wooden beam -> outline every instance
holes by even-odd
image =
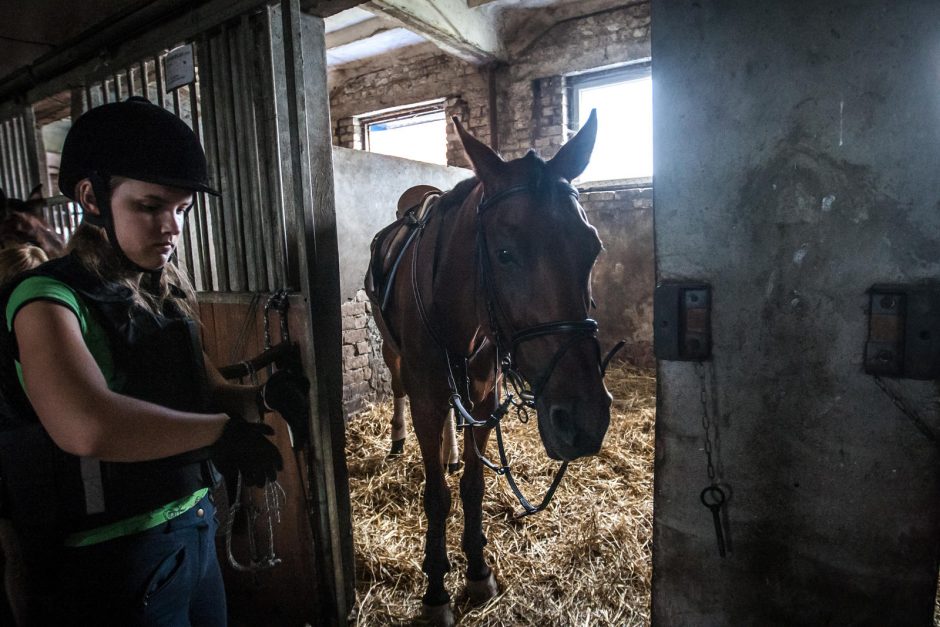
[[[346,44],[365,39],[381,33],[390,29],[399,27],[397,23],[391,24],[389,20],[378,17],[375,17],[326,34],[326,45],[327,49],[335,48]]]
[[[301,0],[300,5],[301,12],[325,18],[350,8],[363,4],[366,0]]]
[[[479,11],[470,10],[464,0],[429,0],[421,3],[410,0],[372,0],[369,4],[369,10],[381,13],[397,20],[410,29],[424,36],[445,51],[467,61],[478,65],[506,59],[505,51],[498,34],[497,24],[493,18]]]

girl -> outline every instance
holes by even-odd
[[[69,244],[69,255],[45,264],[14,282],[1,299],[5,316],[5,348],[16,360],[16,374],[4,377],[4,392],[25,427],[0,440],[0,455],[10,511],[34,562],[45,565],[32,579],[46,581],[44,593],[34,595],[30,619],[34,624],[225,625],[226,617],[224,592],[213,541],[216,524],[208,489],[216,476],[209,459],[225,474],[241,472],[247,483],[261,486],[281,469],[281,454],[267,437],[274,431],[258,421],[257,388],[226,383],[206,360],[196,331],[194,294],[183,274],[170,262],[195,193],[210,192],[205,157],[194,133],[177,117],[139,97],[94,108],[75,121],[64,143],[59,180],[62,193],[83,205],[85,218]]]

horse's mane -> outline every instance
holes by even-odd
[[[445,212],[460,206],[480,180],[475,176],[460,182],[441,196],[437,203],[437,211]]]

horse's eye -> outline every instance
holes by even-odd
[[[509,264],[513,262],[514,258],[510,251],[506,249],[500,249],[497,253],[497,258],[501,264]]]

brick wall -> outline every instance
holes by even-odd
[[[343,385],[344,410],[347,416],[354,414],[361,410],[367,402],[391,395],[390,374],[381,357],[381,338],[371,313],[371,305],[364,291],[360,290],[354,299],[342,304],[343,354],[344,368]]]
[[[555,25],[513,57],[508,65],[483,69],[437,52],[423,53],[378,69],[370,68],[331,86],[331,114],[334,122],[334,141],[341,146],[361,147],[361,129],[356,126],[358,116],[386,108],[443,98],[446,115],[456,115],[474,136],[491,145],[490,84],[495,85],[498,149],[505,158],[521,157],[530,147],[549,159],[570,136],[566,98],[566,75],[642,60],[650,57],[650,15],[648,2],[639,2]],[[606,246],[593,273],[602,345],[606,348],[621,337],[629,341],[619,357],[641,365],[652,365],[652,293],[655,281],[652,230],[652,189],[634,188],[584,193],[581,201]],[[354,413],[367,400],[390,393],[388,374],[381,359],[378,337],[363,297],[344,305],[344,350],[348,360],[344,381],[347,412]],[[452,125],[448,123],[448,164],[469,166]],[[362,344],[361,337],[370,337],[369,347]]]
[[[480,68],[444,54],[435,52],[421,55],[389,67],[369,70],[330,88],[331,117],[334,121],[334,143],[343,147],[362,148],[361,128],[356,128],[356,118],[380,110],[443,98],[446,118],[448,122],[447,147],[448,165],[464,167],[470,166],[449,118],[456,115],[471,133],[482,141],[489,143],[491,138],[489,118],[488,68]]]
[[[566,139],[567,111],[564,105],[565,82],[563,76],[645,59],[650,56],[650,22],[649,3],[643,2],[578,19],[562,22],[547,31],[527,48],[525,53],[500,70],[497,112],[500,150],[505,158],[521,157],[530,147],[537,147],[544,158],[549,158]]]
[[[604,246],[592,274],[592,290],[598,308],[591,314],[599,321],[599,338],[604,352],[622,338],[628,342],[616,358],[640,366],[651,367],[655,365],[652,342],[653,330],[653,292],[655,285],[655,271],[653,241],[653,190],[650,186],[582,193],[580,199],[590,221],[595,227]]]

